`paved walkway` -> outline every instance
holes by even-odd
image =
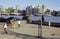
[[[3,34],[3,28],[2,30],[4,22],[3,25],[1,22],[0,25],[0,39],[40,39],[35,37],[36,36],[38,36],[38,25],[34,24],[27,24],[26,21],[21,21],[21,26],[19,28],[16,23],[16,27],[13,31],[13,29],[10,25],[8,28],[8,34]],[[55,28],[53,27],[43,26],[42,29],[42,35],[44,39],[60,39],[60,28],[56,28],[55,26]]]

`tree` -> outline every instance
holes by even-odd
[[[28,17],[26,11],[27,10],[23,10],[23,19],[26,19],[27,21]]]
[[[52,13],[53,16],[57,16],[58,12],[54,10]]]
[[[46,9],[45,14],[51,14],[50,11],[50,9]]]
[[[17,10],[18,13],[20,13],[20,10]]]
[[[4,10],[8,11],[6,12],[9,14],[13,13],[15,9],[14,9],[11,7],[8,8]]]

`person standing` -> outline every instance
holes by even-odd
[[[44,23],[44,16],[42,14],[42,23]]]
[[[4,33],[7,34],[8,33],[7,30],[7,24],[5,22],[3,29],[4,27]]]

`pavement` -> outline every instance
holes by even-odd
[[[38,38],[35,36],[38,36],[38,25],[34,24],[29,24],[25,22],[27,21],[21,21],[21,26],[19,27],[18,28],[17,24],[16,20],[15,23],[16,27],[13,29],[11,25],[7,27],[9,28],[7,28],[8,34],[4,34],[3,31],[3,27],[4,23],[0,23],[0,39],[60,39],[60,28],[55,27],[45,26],[43,24],[42,29],[42,38]]]

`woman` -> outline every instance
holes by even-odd
[[[4,33],[7,34],[8,33],[7,30],[7,24],[5,22],[3,29],[4,27]]]

